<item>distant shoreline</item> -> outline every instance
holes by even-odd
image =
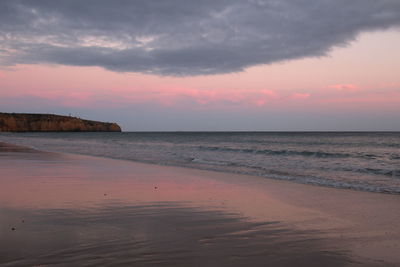
[[[118,124],[114,123],[86,120],[79,118],[70,116],[66,116],[51,114],[16,113],[0,113],[0,132],[121,132],[121,128]]]

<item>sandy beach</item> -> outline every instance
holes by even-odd
[[[87,156],[46,152],[0,143],[0,266],[127,266],[279,266],[400,266],[400,211],[400,196],[394,195],[362,192],[305,185],[250,176],[155,165]]]

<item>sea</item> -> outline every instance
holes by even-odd
[[[176,166],[229,173],[236,173],[257,176],[267,179],[285,180],[299,183],[380,193],[400,194],[400,132],[124,132],[120,133],[110,132],[71,132],[67,133],[0,133],[0,141],[31,147],[40,150],[88,155],[162,165]]]

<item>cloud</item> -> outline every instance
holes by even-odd
[[[130,1],[126,0],[73,0],[65,1],[43,0],[1,0],[0,5],[0,63],[3,67],[18,64],[59,64],[77,66],[99,66],[112,71],[184,76],[237,72],[251,66],[301,58],[326,55],[332,47],[346,45],[356,37],[359,32],[384,29],[400,25],[400,0],[246,0],[200,0],[196,1],[176,0],[151,1],[147,0]]]
[[[329,88],[335,89],[339,91],[355,92],[360,90],[360,89],[357,85],[351,84],[337,84],[329,86]]]
[[[292,95],[291,94],[291,98],[296,99],[306,99],[310,98],[311,95],[307,93],[296,93]]]

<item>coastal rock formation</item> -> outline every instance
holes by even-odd
[[[121,130],[120,126],[115,123],[108,123],[95,121],[85,120],[76,117],[47,114],[35,114],[13,113],[0,113],[0,132],[120,132]]]

